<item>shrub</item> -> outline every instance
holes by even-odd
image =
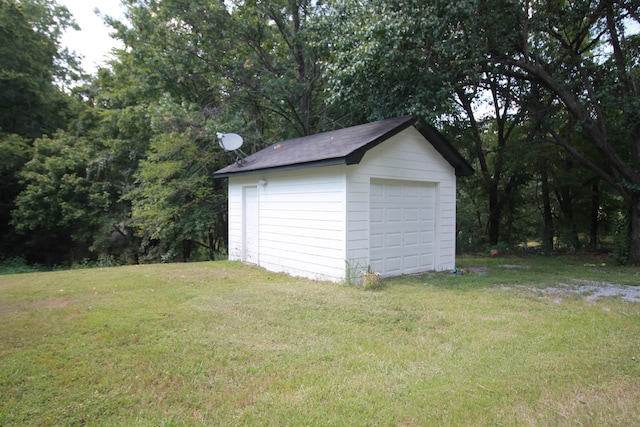
[[[29,265],[24,257],[10,257],[12,258],[0,259],[0,274],[11,274],[28,273],[38,271],[40,270],[37,266]]]

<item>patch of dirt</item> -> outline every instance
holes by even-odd
[[[66,297],[51,297],[35,302],[32,307],[39,308],[45,308],[49,309],[62,308],[67,306],[73,302],[72,298]]]
[[[66,307],[75,303],[75,299],[68,297],[50,297],[41,299],[33,301],[0,301],[0,318],[15,316],[20,313],[26,313],[33,310],[37,311],[42,310],[58,309]]]
[[[478,275],[484,276],[487,272],[489,269],[486,267],[468,267],[467,269],[472,272]]]

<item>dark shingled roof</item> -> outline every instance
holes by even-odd
[[[344,164],[358,164],[367,151],[416,123],[417,119],[411,116],[403,116],[299,138],[279,142],[245,158],[242,162],[238,162],[214,172],[214,178],[221,178],[236,175],[253,174],[265,171],[287,170],[300,168]],[[455,168],[457,176],[467,176],[473,174],[473,169],[455,149],[436,129],[426,124],[415,126],[443,157]]]

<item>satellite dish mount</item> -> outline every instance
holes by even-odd
[[[240,148],[243,143],[243,139],[240,135],[233,133],[217,133],[216,136],[220,147],[232,157],[234,162],[240,165],[244,162],[246,155]]]

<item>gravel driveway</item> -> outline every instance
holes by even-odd
[[[624,300],[632,302],[640,302],[640,286],[634,286],[622,285],[611,283],[575,279],[572,284],[565,283],[561,283],[556,287],[545,288],[536,290],[546,293],[553,294],[559,294],[576,293],[584,295],[587,301],[595,301],[599,298],[604,297],[619,297]]]
[[[633,286],[579,279],[575,279],[570,283],[559,283],[558,286],[545,288],[527,288],[530,290],[547,294],[560,296],[570,294],[578,294],[583,295],[587,301],[595,301],[603,297],[619,297],[626,301],[640,303],[640,286]],[[469,270],[477,274],[482,275],[486,274],[488,268],[484,267],[470,267]],[[523,267],[516,265],[502,265],[499,267],[515,269]]]

